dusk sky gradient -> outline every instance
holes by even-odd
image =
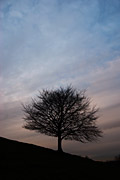
[[[77,89],[85,89],[87,90],[86,94],[92,99],[92,105],[96,104],[100,108],[99,115],[100,117],[97,123],[103,132],[103,136],[98,142],[83,144],[79,142],[71,141],[63,141],[63,150],[67,152],[84,156],[88,156],[94,159],[105,160],[113,158],[120,153],[120,0],[18,0],[0,0],[0,98],[0,136],[25,142],[27,142],[55,149],[57,148],[57,139],[39,134],[22,128],[23,124],[23,113],[21,103],[28,103],[38,94],[38,90],[57,88],[61,86],[65,87],[70,84]]]

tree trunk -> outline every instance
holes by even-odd
[[[63,152],[62,147],[62,140],[60,136],[58,136],[58,152]]]

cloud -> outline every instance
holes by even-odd
[[[107,121],[106,125],[105,123],[102,129],[107,130],[113,129],[120,128],[120,119],[116,119],[118,120],[113,120],[113,122],[109,123]]]
[[[101,109],[100,113],[101,115],[99,122],[99,124],[101,128],[101,130],[102,128],[104,132],[108,131],[109,134],[111,129],[112,130],[115,132],[116,135],[116,129],[120,128],[120,120],[119,115],[120,115],[119,111],[120,107],[120,104],[116,104],[118,103],[115,104],[111,106],[109,106],[105,108]]]
[[[115,61],[115,59],[106,63],[105,66],[102,67],[97,69],[93,72],[91,72],[91,76],[89,77],[90,83],[90,87],[89,89],[91,94],[94,95],[95,101],[99,103],[100,105],[100,106],[104,107],[114,105],[119,103],[119,99],[120,85],[119,79],[120,75],[119,68],[120,64],[120,60],[119,58],[117,59]]]

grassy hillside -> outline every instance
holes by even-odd
[[[91,179],[102,179],[106,177],[108,179],[109,177],[112,178],[118,177],[120,168],[120,163],[118,162],[107,162],[105,163],[101,162],[97,162],[89,159],[74,155],[72,155],[65,153],[60,154],[56,151],[49,149],[29,144],[10,140],[4,138],[0,138],[0,179],[4,179],[29,180],[45,180],[49,179],[56,180],[64,180],[70,179],[68,180]]]

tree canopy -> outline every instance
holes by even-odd
[[[27,105],[23,105],[25,123],[24,128],[37,131],[37,132],[45,134],[49,136],[53,136],[58,138],[58,151],[62,151],[62,148],[61,143],[63,139],[68,140],[74,140],[79,141],[83,143],[89,141],[93,141],[97,139],[99,137],[101,137],[101,133],[100,129],[96,126],[96,121],[98,118],[97,114],[98,110],[96,107],[91,107],[90,103],[90,99],[85,95],[85,90],[79,91],[75,89],[68,85],[65,89],[61,87],[55,90],[44,90],[40,92],[36,99],[33,99],[31,103]]]

